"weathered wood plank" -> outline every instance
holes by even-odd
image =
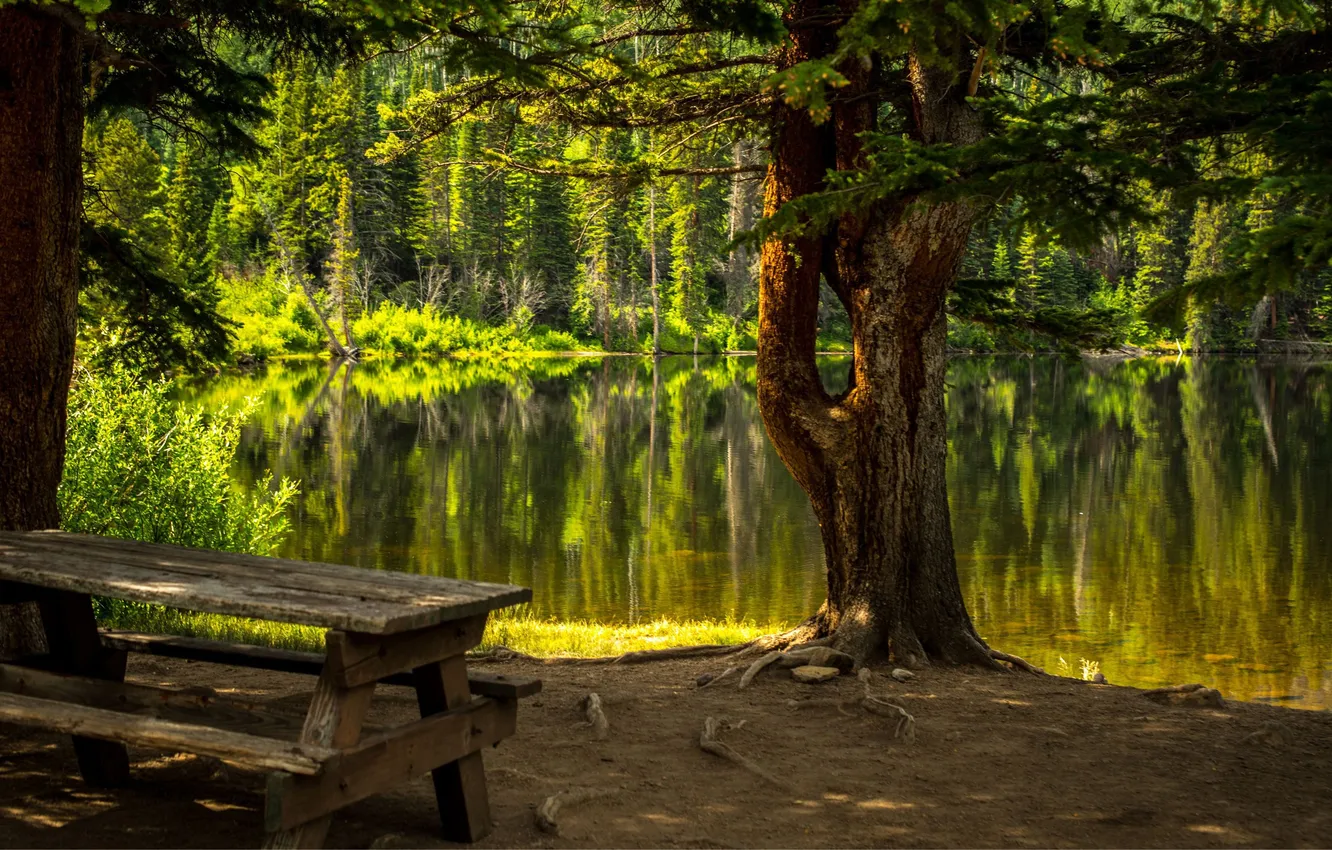
[[[264,770],[278,770],[303,775],[316,775],[336,753],[331,749],[156,718],[136,715],[11,693],[0,693],[0,722],[42,728],[52,731],[177,752],[186,752],[215,757]]]
[[[481,752],[473,752],[435,768],[432,773],[443,837],[449,841],[474,842],[488,835],[493,828]],[[423,718],[464,707],[471,699],[465,657],[458,655],[440,662],[424,665],[414,671],[419,709]]]
[[[177,636],[103,630],[101,639],[105,645],[128,652],[317,676],[322,671],[324,656],[314,653]],[[470,692],[475,695],[514,700],[531,696],[541,692],[542,684],[539,678],[490,673],[474,670],[468,670],[468,684]],[[415,678],[411,672],[388,675],[379,679],[380,684],[415,687]]]
[[[303,588],[282,587],[236,576],[187,575],[165,571],[152,564],[138,565],[45,551],[38,547],[23,549],[0,543],[0,578],[67,591],[96,594],[200,611],[379,634],[409,631],[476,614],[530,598],[530,589],[514,587],[508,595],[445,605],[446,598],[424,596],[415,602],[387,602],[322,592],[320,581],[308,580]]]
[[[516,726],[516,703],[480,699],[448,712],[433,715],[366,740],[330,763],[319,777],[271,777],[266,808],[266,827],[271,830],[286,829],[331,813],[342,807],[375,794],[381,793],[439,766],[473,754],[514,734]]]
[[[530,590],[514,586],[374,570],[346,566],[219,552],[55,532],[0,533],[0,578],[4,577],[5,556],[68,560],[86,564],[88,560],[130,568],[141,567],[178,576],[185,585],[210,579],[252,590],[314,592],[323,597],[341,596],[357,602],[391,603],[407,606],[409,614],[421,608],[448,610],[451,614],[434,622],[471,615],[530,600]]]
[[[18,665],[0,664],[0,692],[24,695],[124,713],[169,720],[184,724],[195,724],[290,742],[298,740],[303,722],[298,718],[270,713],[260,705],[221,696],[207,689],[172,689],[127,683],[102,681]]]
[[[487,615],[482,614],[420,630],[384,636],[332,631],[326,634],[328,663],[341,686],[350,687],[380,680],[393,674],[408,671],[427,663],[462,654],[478,645],[483,636]]]
[[[309,588],[313,577],[322,593],[346,595],[350,598],[416,604],[422,598],[442,600],[438,604],[464,604],[477,600],[487,600],[512,590],[513,586],[320,563],[138,542],[59,532],[23,532],[24,547],[77,557],[108,558],[120,563],[149,566],[169,572],[256,581],[292,589]]]
[[[343,750],[358,743],[375,685],[374,681],[354,687],[345,687],[338,684],[334,666],[326,663],[316,686],[301,734],[302,742]],[[327,814],[292,823],[280,829],[267,831],[265,848],[321,848],[327,832],[334,807],[329,809]],[[270,794],[274,786],[270,783]]]
[[[85,594],[54,590],[47,588],[33,588],[33,596],[39,608],[45,640],[55,670],[112,682],[121,682],[125,676],[126,653],[102,646],[98,633],[91,598]],[[81,774],[85,782],[96,787],[117,787],[129,781],[129,765],[128,752],[123,744],[75,735],[73,745]]]

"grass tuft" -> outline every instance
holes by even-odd
[[[636,624],[617,624],[580,620],[541,619],[523,610],[497,613],[490,618],[480,649],[500,646],[539,657],[592,657],[613,656],[633,651],[705,644],[738,644],[788,628],[784,623],[759,624],[748,620],[680,620],[662,619]],[[115,602],[100,608],[101,624],[116,629],[174,635],[314,652],[324,651],[324,629],[164,608],[157,606]]]

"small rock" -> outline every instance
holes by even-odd
[[[703,687],[712,681],[715,677],[715,675],[711,673],[703,673],[696,678],[696,687]]]
[[[808,665],[793,669],[792,676],[797,681],[809,684],[816,684],[836,678],[841,672],[835,667],[812,666]]]
[[[899,682],[905,682],[913,679],[915,674],[908,670],[903,668],[894,668],[890,674],[891,678]]]
[[[1290,733],[1283,725],[1275,721],[1267,721],[1256,731],[1246,736],[1242,741],[1252,744],[1265,744],[1272,747],[1281,748],[1288,746],[1291,742]]]
[[[1091,682],[1095,684],[1108,684],[1107,680],[1103,673],[1098,672],[1092,677]]]

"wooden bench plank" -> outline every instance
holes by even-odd
[[[24,549],[39,549],[60,554],[151,567],[167,572],[235,579],[294,589],[309,589],[314,578],[320,592],[347,596],[351,598],[419,605],[426,599],[433,605],[465,605],[478,600],[488,600],[510,593],[515,586],[262,556],[194,549],[166,544],[153,544],[52,531],[21,533]]]
[[[0,580],[4,580],[209,612],[377,634],[390,634],[434,625],[531,600],[531,590],[521,587],[370,570],[353,567],[241,555],[52,532],[0,532]]]
[[[448,712],[436,714],[370,738],[344,752],[317,777],[270,776],[265,817],[268,831],[289,829],[331,813],[351,803],[382,792],[440,766],[470,756],[514,734],[516,727],[516,703],[482,698]]]
[[[59,733],[77,735],[176,752],[188,752],[235,762],[258,769],[283,771],[306,776],[316,776],[337,753],[333,749],[270,739],[254,735],[102,709],[11,693],[0,693],[0,722],[40,728]]]
[[[290,742],[298,739],[302,726],[301,718],[276,714],[264,710],[263,706],[221,696],[207,689],[172,689],[127,683],[102,681],[19,665],[0,664],[0,692],[58,701],[121,713],[159,718],[179,723],[200,725]]]
[[[103,630],[102,642],[109,647],[129,652],[315,676],[320,674],[324,661],[323,656],[315,653],[187,637]],[[468,670],[469,691],[475,695],[514,700],[541,693],[541,679]],[[378,679],[383,684],[414,687],[415,681],[411,673],[400,673]]]

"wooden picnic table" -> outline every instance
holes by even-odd
[[[531,600],[528,588],[43,531],[0,533],[0,603],[36,602],[49,653],[0,665],[0,720],[71,734],[84,781],[103,786],[122,784],[129,778],[128,744],[195,753],[270,772],[266,793],[267,847],[320,847],[335,810],[431,771],[445,839],[474,842],[489,832],[491,825],[481,750],[515,733],[517,699],[539,691],[540,681],[467,673],[465,652],[479,644],[490,611]],[[124,683],[127,656],[130,651],[319,675],[304,722],[214,694]],[[98,631],[94,618],[93,595],[189,610],[327,628],[324,655],[186,638]],[[378,682],[414,686],[422,719],[393,729],[369,730],[363,723]]]

